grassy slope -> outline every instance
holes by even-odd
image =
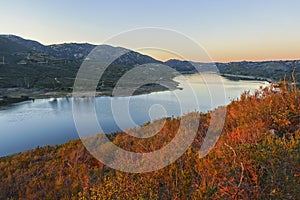
[[[241,100],[232,102],[227,108],[227,116],[223,133],[216,146],[207,157],[199,160],[198,151],[209,122],[209,114],[200,114],[200,124],[197,136],[193,144],[183,156],[170,166],[155,172],[143,174],[129,174],[110,169],[91,157],[79,140],[73,141],[59,146],[45,147],[0,159],[0,199],[133,199],[284,199],[298,199],[300,194],[300,91],[283,87],[281,93],[275,93],[268,90],[257,92],[254,96],[250,96],[246,93],[242,95]],[[176,133],[180,119],[167,119],[167,122],[159,134],[149,139],[137,140],[122,133],[117,134],[111,139],[120,146],[135,151],[151,151],[159,148],[171,140]],[[193,113],[185,117],[194,117]]]

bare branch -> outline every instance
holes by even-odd
[[[236,163],[236,159],[237,155],[234,149],[232,148],[234,147],[232,147],[226,143],[224,143],[225,145],[226,146],[231,149],[234,155],[234,165]]]
[[[293,86],[294,91],[296,92],[297,90],[297,86],[296,88],[297,83],[296,85],[297,81],[296,83],[295,73],[296,67],[294,67],[292,73],[292,80],[294,85]]]
[[[242,162],[240,163],[242,171],[241,172],[240,180],[238,186],[239,189],[241,185],[244,177],[244,167]]]
[[[244,167],[242,162],[239,164],[241,165],[241,169],[242,169],[239,183],[237,187],[238,190],[237,191],[235,195],[234,196],[234,200],[236,198],[240,190],[240,188],[242,184],[244,176]]]

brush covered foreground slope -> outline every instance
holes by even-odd
[[[136,174],[125,173],[108,168],[92,157],[85,149],[79,139],[62,145],[50,147],[50,146],[40,148],[0,159],[0,199],[296,199],[300,197],[300,91],[295,88],[283,85],[280,92],[275,92],[271,89],[263,89],[252,95],[244,93],[238,101],[233,101],[227,108],[227,116],[223,132],[215,148],[204,159],[199,159],[198,153],[210,119],[210,114],[192,113],[184,117],[193,117],[200,114],[200,124],[197,136],[192,145],[183,156],[170,166],[152,173]],[[110,139],[116,144],[123,148],[138,152],[152,151],[160,148],[169,142],[175,135],[179,125],[180,119],[168,118],[162,130],[156,135],[147,139],[135,139],[123,133],[114,134]]]

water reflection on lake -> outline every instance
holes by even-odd
[[[218,106],[228,104],[231,100],[239,97],[242,92],[248,90],[253,91],[261,86],[267,86],[267,82],[255,81],[232,81],[214,74],[200,74],[181,77],[174,79],[179,82],[182,90],[160,92],[130,97],[97,97],[93,99],[84,98],[74,104],[82,111],[83,117],[86,110],[87,102],[95,103],[95,107],[99,123],[105,133],[109,133],[117,131],[121,129],[129,128],[143,124],[148,121],[166,116],[178,116],[195,110],[205,112]],[[21,103],[10,106],[0,110],[0,156],[6,155],[34,148],[38,146],[51,145],[64,143],[70,140],[78,138],[78,136],[73,119],[72,110],[73,98],[58,98],[56,99],[41,99]],[[87,125],[86,129],[88,134],[93,134],[95,130],[91,129],[91,131]],[[196,97],[200,103],[198,107],[193,103]],[[113,117],[116,112],[119,114],[116,121]],[[89,119],[89,115],[81,120],[86,120],[88,125]],[[214,80],[221,80],[224,86],[219,82]],[[190,89],[194,90],[193,94],[192,95]],[[187,88],[186,82],[191,88]],[[210,95],[214,96],[213,101]],[[224,88],[226,95],[224,98]],[[191,96],[195,94],[195,98]]]

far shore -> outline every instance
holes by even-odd
[[[251,76],[243,75],[237,75],[231,74],[221,73],[220,75],[231,80],[250,80],[265,81],[270,82],[268,83],[276,82],[276,81],[270,78],[260,77]]]

